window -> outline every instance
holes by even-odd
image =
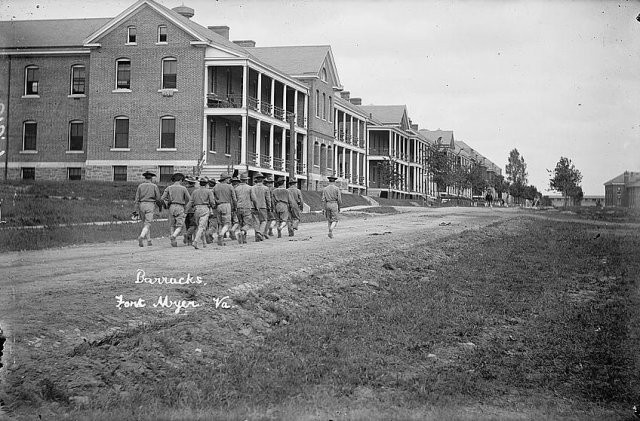
[[[82,173],[81,168],[77,167],[71,167],[69,168],[68,169],[68,179],[71,180],[81,180],[81,175]]]
[[[322,118],[326,120],[326,116],[327,110],[326,108],[327,104],[326,99],[326,95],[324,92],[322,95],[323,100],[322,109]]]
[[[230,155],[231,153],[231,127],[228,123],[225,126],[225,154]]]
[[[161,117],[161,126],[160,149],[170,149],[175,148],[175,117]]]
[[[84,126],[82,121],[71,121],[69,127],[69,151],[83,151],[83,126]]]
[[[136,44],[136,39],[137,41],[136,34],[136,29],[134,26],[130,26],[129,28],[128,26],[127,37],[127,43],[130,44]]]
[[[174,58],[167,58],[162,60],[162,89],[177,89],[177,60]]]
[[[333,97],[329,96],[329,108],[328,121],[331,122],[332,122],[333,118],[333,109],[332,98]]]
[[[162,183],[167,183],[171,182],[171,178],[174,173],[174,166],[161,166],[159,167],[160,171],[160,176],[159,181]]]
[[[314,145],[314,156],[313,158],[314,166],[320,167],[320,144],[317,142],[315,142]]]
[[[322,81],[327,82],[327,73],[326,68],[323,68],[322,71],[321,75],[321,79]]]
[[[32,121],[26,121],[23,125],[23,151],[35,151],[36,149],[37,127],[37,123]]]
[[[129,59],[120,59],[116,61],[117,66],[116,75],[117,82],[116,83],[116,89],[130,89],[131,63]]]
[[[25,69],[25,88],[24,95],[38,95],[39,75],[39,68],[36,66],[27,66]]]
[[[209,119],[209,129],[208,133],[209,139],[209,151],[212,152],[216,152],[216,121],[212,119]]]
[[[113,166],[113,181],[127,181],[127,166]]]
[[[35,180],[35,168],[33,167],[22,167],[22,179],[27,180]]]
[[[320,95],[319,90],[316,90],[316,117],[320,117]]]
[[[81,65],[76,65],[71,68],[71,95],[78,94],[85,94],[85,66]]]
[[[123,149],[129,148],[129,142],[128,144],[129,136],[129,119],[126,117],[116,117],[114,121],[114,148],[118,149],[125,148]]]
[[[167,41],[167,28],[165,25],[161,25],[159,26],[158,27],[158,43],[166,43]]]

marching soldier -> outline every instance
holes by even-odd
[[[193,210],[194,219],[197,221],[197,230],[193,239],[192,244],[195,249],[199,249],[199,244],[206,248],[206,243],[204,234],[207,227],[211,208],[215,206],[215,198],[212,191],[207,188],[208,183],[209,181],[207,177],[202,177],[199,181],[200,188],[195,189],[188,204],[187,209]]]
[[[268,213],[268,217],[267,222],[265,228],[263,232],[263,238],[267,239],[271,236],[273,236],[273,229],[276,223],[275,210],[275,203],[271,199],[271,205],[267,209]],[[266,185],[269,190],[269,195],[272,199],[272,193],[274,189],[274,179],[270,174],[265,180]]]
[[[153,221],[155,208],[157,203],[160,203],[161,196],[157,185],[152,182],[152,179],[157,175],[151,172],[147,171],[142,174],[145,179],[145,181],[138,186],[135,198],[135,209],[144,225],[142,230],[138,238],[139,247],[144,247],[144,239],[146,238],[148,247],[152,245],[150,231],[151,222]]]
[[[197,228],[198,224],[197,220],[194,217],[194,208],[188,208],[186,212],[185,225],[186,230],[183,237],[183,244],[192,245],[193,236]],[[195,184],[197,180],[191,176],[187,176],[184,180],[186,188],[190,195],[191,195],[196,188]]]
[[[211,210],[208,223],[208,227],[205,236],[207,245],[213,243],[213,234],[218,232],[218,227],[217,216],[218,214],[217,209],[214,205]],[[207,188],[213,193],[213,188],[216,184],[215,179],[209,179]]]
[[[176,173],[172,175],[171,180],[174,184],[168,186],[164,191],[161,199],[169,210],[169,220],[171,229],[170,238],[172,247],[178,247],[176,239],[182,230],[183,229],[186,216],[185,211],[185,205],[190,201],[190,196],[186,187],[181,184],[181,181],[186,177],[181,173]]]
[[[239,244],[246,243],[247,230],[253,226],[253,220],[252,209],[254,206],[251,197],[252,188],[247,184],[248,178],[248,174],[243,172],[240,176],[240,183],[235,188],[237,199],[237,206],[236,211],[238,231],[236,233],[237,240]],[[258,236],[256,233],[256,240]]]
[[[271,193],[268,187],[263,184],[264,174],[257,172],[254,177],[254,185],[252,186],[251,197],[254,207],[253,212],[256,225],[256,241],[263,241],[264,238],[269,238],[264,235],[267,229],[268,213],[271,208]]]
[[[336,226],[338,221],[338,214],[342,205],[341,191],[335,184],[337,177],[332,176],[328,176],[329,184],[323,189],[322,198],[324,205],[324,211],[328,224],[328,237],[333,239],[333,230]]]
[[[280,178],[275,182],[276,187],[272,192],[272,202],[275,212],[275,216],[278,224],[277,226],[278,238],[281,238],[281,232],[283,228],[287,226],[289,215],[289,210],[292,204],[289,192],[284,186],[285,181],[284,178]]]
[[[213,191],[215,202],[218,212],[218,227],[217,244],[221,246],[224,244],[223,241],[224,236],[231,226],[231,221],[232,209],[236,209],[237,200],[235,191],[230,182],[230,175],[226,173],[222,173],[218,183],[214,186]]]
[[[227,233],[227,234],[231,240],[236,240],[236,232],[239,227],[237,213],[237,209],[232,207],[231,220],[231,226]],[[231,185],[234,189],[240,184],[240,180],[237,176],[233,176],[230,180]],[[237,193],[236,196],[237,199]]]
[[[291,178],[288,183],[288,190],[291,197],[290,219],[288,225],[288,230],[289,236],[294,236],[294,231],[298,230],[298,226],[300,221],[300,214],[304,207],[304,203],[302,197],[301,191],[297,187],[297,181],[295,178]]]

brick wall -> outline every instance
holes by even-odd
[[[31,163],[57,162],[82,163],[86,157],[88,106],[86,97],[70,98],[71,65],[84,64],[89,71],[89,55],[65,56],[48,56],[11,57],[11,68],[9,73],[9,58],[2,59],[0,73],[10,75],[11,84],[8,110],[8,156],[10,163],[22,163],[27,166]],[[84,142],[83,153],[68,154],[69,146],[69,123],[73,120],[84,121]],[[28,120],[37,122],[36,154],[26,154],[20,153],[23,147],[23,123]],[[25,68],[31,64],[39,67],[38,97],[23,98],[24,90]],[[4,85],[0,94],[6,101],[6,79],[2,81]]]
[[[113,166],[108,166],[102,165],[98,166],[90,165],[85,168],[85,172],[82,177],[87,180],[98,181],[112,181],[114,178]],[[126,161],[119,164],[127,166],[127,181],[142,181],[143,177],[142,174],[147,171],[153,171],[157,176],[158,180],[160,177],[160,170],[159,166],[139,165],[126,165]],[[193,175],[195,170],[194,166],[174,166],[174,172],[180,172],[186,175]]]
[[[92,51],[91,58],[92,73],[90,77],[92,89],[89,104],[90,123],[88,137],[89,141],[88,160],[152,160],[163,161],[163,165],[171,165],[171,160],[193,160],[194,164],[199,160],[202,147],[204,108],[204,49],[188,45],[194,38],[172,24],[148,6],[144,6],[141,10],[96,41],[102,46]],[[171,97],[164,97],[160,92],[162,81],[162,59],[168,57],[177,58],[177,91]],[[173,116],[176,120],[176,151],[158,151],[160,135],[160,118],[164,116]],[[111,152],[114,139],[114,120],[115,116],[127,116],[129,120],[129,152]],[[113,92],[116,87],[116,61],[120,58],[128,58],[131,62],[131,92]],[[167,45],[157,45],[157,25],[167,25],[168,39]],[[136,26],[137,45],[126,45],[128,26]]]

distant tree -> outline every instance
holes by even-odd
[[[482,195],[485,190],[490,187],[488,182],[486,178],[486,167],[485,167],[478,163],[472,163],[468,170],[467,177],[467,182],[471,187],[472,191],[472,195]]]
[[[576,197],[580,197],[581,201],[583,194],[580,184],[582,177],[581,172],[577,169],[570,159],[565,157],[561,157],[553,171],[547,170],[551,174],[550,183],[550,188],[561,193],[564,198],[564,206],[567,206],[567,198],[572,197],[575,203]]]
[[[398,188],[398,186],[402,185],[404,181],[404,176],[398,169],[393,160],[384,160],[379,163],[380,179],[381,185],[386,185],[388,189],[388,197],[391,198],[391,188]]]
[[[447,187],[452,186],[453,170],[453,161],[447,148],[437,145],[429,145],[429,151],[426,165],[428,170],[433,175],[433,181],[438,187],[438,191],[445,191]]]
[[[524,157],[520,156],[520,154],[517,149],[513,149],[509,155],[508,162],[505,168],[505,172],[507,175],[507,179],[509,182],[518,184],[522,186],[527,186],[527,166],[524,160]]]
[[[491,187],[495,190],[499,198],[501,196],[503,192],[508,192],[509,190],[509,184],[504,178],[504,176],[500,175],[498,175],[494,177],[490,186]]]
[[[523,190],[523,196],[524,198],[529,200],[533,200],[537,197],[540,197],[541,195],[538,191],[536,187],[532,185],[527,185]]]

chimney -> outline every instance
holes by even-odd
[[[173,8],[172,10],[185,17],[188,19],[192,18],[194,15],[194,9],[191,8],[183,5]]]
[[[350,98],[350,92],[348,91],[342,91],[340,94],[342,99],[349,100]]]
[[[229,34],[230,28],[227,26],[208,26],[208,29],[212,31],[229,40]]]
[[[349,101],[354,105],[362,105],[362,99],[360,98],[350,98]]]
[[[256,46],[256,42],[252,40],[236,40],[232,42],[242,47],[250,47],[252,48]]]
[[[416,130],[414,131],[418,131],[419,129],[419,125],[417,124],[411,124],[411,129]]]

